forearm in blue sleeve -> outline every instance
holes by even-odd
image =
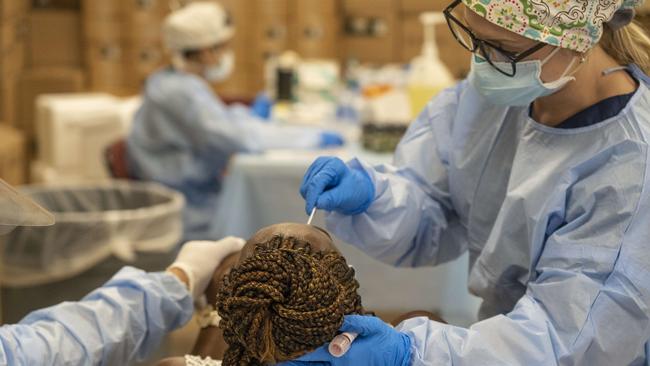
[[[68,302],[32,313],[16,325],[7,325],[0,328],[0,364],[20,365],[126,365],[145,358],[159,346],[165,334],[185,324],[190,319],[193,312],[193,304],[190,294],[182,283],[172,275],[165,273],[147,273],[127,266],[116,274],[110,281],[78,302]]]

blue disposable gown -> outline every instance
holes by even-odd
[[[115,275],[107,284],[91,293],[79,302],[68,302],[31,313],[18,324],[0,326],[0,365],[20,366],[25,365],[53,366],[128,365],[136,361],[141,361],[157,349],[166,334],[188,322],[193,312],[193,301],[186,287],[172,275],[164,273],[146,273],[127,266]]]
[[[650,207],[648,145],[650,134],[650,90],[642,83],[626,107],[618,115],[595,125],[574,129],[558,129],[539,124],[529,117],[527,108],[492,107],[465,81],[437,96],[409,129],[398,148],[392,165],[371,167],[355,159],[349,165],[367,171],[376,188],[376,199],[365,214],[346,216],[334,213],[327,216],[327,225],[336,235],[383,262],[400,266],[429,266],[447,262],[469,251],[470,260],[469,291],[483,299],[478,322],[468,329],[417,318],[403,322],[398,328],[413,338],[413,365],[646,365],[650,324]]]
[[[251,114],[248,108],[242,106],[228,107],[220,100],[204,80],[194,75],[169,68],[153,74],[147,81],[144,92],[142,106],[136,113],[132,129],[127,139],[130,173],[137,179],[156,181],[182,192],[186,199],[187,207],[184,213],[185,235],[184,240],[205,239],[218,239],[213,231],[212,221],[215,216],[221,182],[231,156],[238,152],[260,152],[275,148],[317,148],[321,142],[320,137],[322,131],[312,128],[280,126],[262,121]]]

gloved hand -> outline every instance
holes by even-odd
[[[347,215],[355,215],[366,211],[374,199],[375,193],[374,185],[366,172],[349,168],[341,159],[333,157],[320,157],[310,166],[303,179],[300,192],[306,203],[306,210],[309,215],[314,207],[329,211],[335,211]]]
[[[344,145],[345,141],[342,135],[336,132],[326,131],[321,133],[320,137],[320,141],[319,148],[335,147]]]
[[[269,97],[264,93],[259,93],[256,97],[251,107],[252,113],[257,116],[264,120],[269,120],[271,115],[271,111],[273,103]]]
[[[323,346],[311,353],[294,360],[278,364],[280,366],[339,365],[405,366],[411,364],[411,339],[405,334],[398,332],[378,318],[370,316],[348,315],[339,331],[359,333],[357,337],[345,355],[339,358],[332,356],[328,350],[328,345]]]
[[[244,239],[233,237],[228,237],[218,241],[193,241],[185,243],[181,249],[174,263],[168,267],[168,269],[177,268],[181,270],[187,275],[189,282],[188,286],[195,302],[200,302],[203,295],[212,277],[214,271],[227,256],[242,249],[245,243]]]

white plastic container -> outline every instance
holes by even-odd
[[[411,107],[412,117],[416,117],[424,108],[430,99],[444,89],[450,86],[454,83],[454,79],[451,73],[440,59],[435,36],[435,26],[444,23],[445,19],[443,14],[438,12],[421,13],[420,19],[424,28],[424,43],[421,55],[412,60],[408,86],[409,94],[411,102]]]
[[[75,178],[71,181],[88,181],[107,180],[110,176],[104,162],[104,151],[109,145],[126,136],[136,109],[139,104],[138,99],[121,99],[108,94],[54,94],[40,96],[37,101],[37,120],[38,162],[33,170],[33,180],[45,183],[57,182],[56,177]]]

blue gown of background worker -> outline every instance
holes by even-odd
[[[341,145],[344,141],[339,134],[314,128],[279,126],[256,117],[248,108],[241,106],[228,107],[215,95],[209,83],[224,81],[231,73],[234,66],[234,55],[227,43],[234,35],[234,29],[222,7],[214,3],[193,3],[169,16],[165,21],[163,33],[166,46],[175,53],[173,66],[158,72],[148,78],[144,91],[142,107],[137,111],[127,142],[130,172],[134,178],[159,182],[183,193],[188,207],[184,210],[185,240],[216,239],[213,222],[216,212],[222,180],[231,156],[239,152],[260,152],[275,148],[310,149]]]
[[[412,125],[396,150],[393,164],[373,167],[355,159],[346,164],[335,158],[320,157],[306,173],[301,191],[306,200],[308,213],[314,206],[328,211],[327,227],[341,239],[354,245],[376,259],[399,267],[435,266],[469,253],[469,290],[483,299],[478,322],[468,329],[415,317],[402,323],[395,330],[378,321],[356,316],[348,317],[342,330],[361,333],[347,355],[339,359],[329,356],[325,347],[288,365],[324,364],[423,365],[647,365],[650,360],[648,341],[650,334],[650,169],[648,145],[650,138],[650,94],[647,77],[634,65],[627,70],[637,85],[636,91],[606,98],[553,127],[534,121],[530,104],[538,90],[544,96],[563,86],[528,82],[539,80],[539,68],[548,60],[519,65],[520,75],[510,79],[498,76],[498,71],[477,54],[469,79],[435,97]],[[612,28],[638,1],[615,2],[599,8],[586,5],[593,13],[584,14],[588,21],[602,15]],[[517,7],[502,0],[482,1],[482,7]],[[477,1],[463,0],[485,22]],[[599,73],[594,78],[617,76],[623,78],[625,72]],[[580,8],[580,1],[569,1],[561,6]],[[464,8],[460,0],[453,5]]]

